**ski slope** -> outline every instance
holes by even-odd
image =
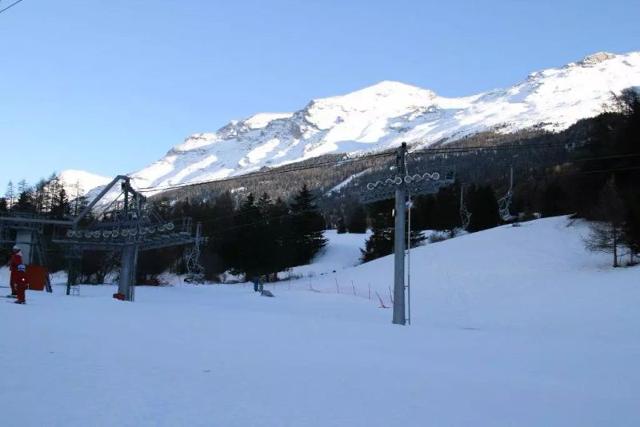
[[[612,269],[606,256],[584,252],[581,238],[587,227],[561,217],[528,222],[521,227],[500,227],[412,250],[412,326],[403,327],[391,325],[391,310],[379,308],[377,298],[368,299],[368,288],[383,295],[391,283],[393,259],[389,256],[360,266],[338,265],[334,271],[318,267],[317,274],[268,286],[277,297],[265,298],[253,293],[249,285],[138,287],[135,304],[112,301],[113,286],[83,286],[79,297],[66,297],[58,286],[53,294],[29,292],[27,306],[0,303],[1,343],[0,406],[3,426],[351,426],[639,426],[640,370],[637,366],[640,355],[640,267]],[[346,258],[356,256],[360,238],[344,237],[341,248],[331,245],[317,261],[327,264],[339,251]]]

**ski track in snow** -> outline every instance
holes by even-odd
[[[640,422],[640,369],[640,332],[640,267],[612,269],[607,256],[585,252],[581,238],[587,230],[580,222],[570,228],[564,216],[526,223],[519,227],[505,226],[414,249],[412,253],[412,327],[392,326],[390,310],[378,308],[376,299],[368,300],[366,288],[385,294],[391,284],[393,260],[391,256],[352,268],[365,236],[329,234],[330,245],[314,264],[302,268],[300,279],[266,285],[277,297],[266,299],[253,293],[250,285],[138,287],[134,304],[112,300],[113,286],[82,286],[80,297],[66,297],[60,284],[53,294],[28,292],[28,306],[0,303],[1,343],[0,406],[3,426],[323,426],[637,426]],[[8,272],[1,270],[3,284]],[[354,297],[351,282],[359,291]]]

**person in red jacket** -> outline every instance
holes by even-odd
[[[26,274],[26,268],[24,264],[19,264],[15,276],[16,281],[15,284],[17,295],[17,300],[14,302],[17,304],[26,304],[26,290],[28,286],[28,282]]]
[[[23,264],[22,252],[19,247],[15,246],[13,248],[13,252],[10,259],[8,264],[10,268],[10,278],[11,296],[17,296],[17,290],[15,286],[16,278],[17,280],[16,273],[18,270],[18,266]]]

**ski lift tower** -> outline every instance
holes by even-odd
[[[79,254],[87,250],[110,252],[121,258],[118,293],[114,296],[127,301],[133,301],[135,292],[134,284],[135,280],[138,254],[143,251],[177,246],[201,244],[203,239],[201,235],[193,236],[191,218],[186,218],[170,221],[164,220],[147,201],[145,196],[133,189],[129,177],[120,175],[114,178],[82,212],[74,219],[71,227],[60,231],[53,241],[66,247],[71,254]],[[108,194],[111,201],[97,213],[93,210]],[[73,275],[69,274],[67,293],[72,285]]]
[[[395,197],[395,215],[394,254],[395,258],[394,269],[393,316],[393,323],[405,325],[407,320],[406,314],[404,273],[405,259],[405,220],[407,199],[407,195],[433,194],[438,192],[440,188],[452,185],[455,181],[453,172],[447,173],[444,177],[437,171],[408,174],[406,164],[407,145],[403,142],[396,155],[395,176],[389,177],[385,179],[367,183],[365,189],[360,196],[360,201],[366,204]]]

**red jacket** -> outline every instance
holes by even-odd
[[[15,272],[17,271],[17,267],[21,264],[23,264],[22,255],[21,251],[16,253],[12,254],[10,260],[10,270],[11,272]]]

